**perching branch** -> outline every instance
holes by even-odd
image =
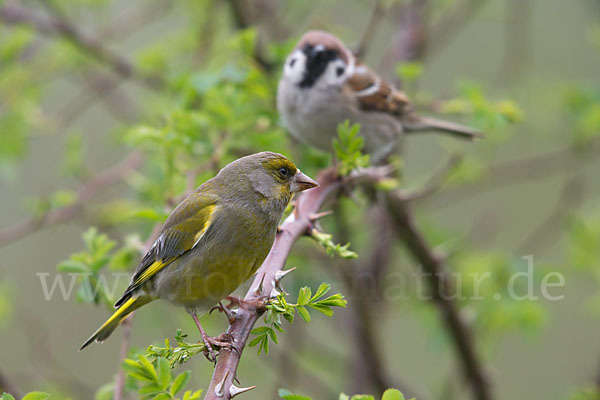
[[[129,174],[140,166],[142,162],[142,156],[138,151],[133,151],[124,160],[117,164],[96,175],[78,190],[75,201],[71,205],[53,210],[40,217],[30,217],[7,228],[0,231],[0,247],[15,241],[44,227],[65,222],[75,217],[83,208],[86,203],[97,194],[107,188],[126,178]]]
[[[476,400],[492,400],[492,395],[484,366],[477,353],[473,335],[468,325],[455,302],[451,300],[455,291],[452,283],[448,278],[448,274],[443,255],[432,249],[417,226],[408,201],[398,192],[381,193],[385,205],[398,233],[409,252],[416,261],[420,263],[426,273],[432,298],[442,315],[461,362],[465,377],[470,383]]]
[[[283,269],[287,258],[296,240],[309,233],[312,228],[314,217],[328,198],[339,191],[342,187],[367,181],[374,182],[385,177],[389,171],[386,167],[364,169],[352,174],[345,180],[338,178],[335,170],[330,169],[322,171],[317,177],[320,187],[311,190],[300,196],[294,211],[284,222],[281,226],[270,253],[257,272],[254,280],[244,299],[248,302],[254,304],[269,296],[279,278],[277,273]],[[222,349],[219,356],[210,384],[207,390],[205,400],[217,400],[230,399],[246,390],[233,385],[241,355],[251,330],[264,311],[261,307],[241,306],[236,315],[236,319],[228,328],[226,333],[231,336],[234,346],[239,350]]]

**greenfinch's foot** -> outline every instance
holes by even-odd
[[[233,304],[239,308],[249,309],[256,310],[264,310],[266,305],[267,297],[261,297],[257,299],[252,300],[248,300],[242,299],[238,297],[232,296],[227,296],[225,299],[230,302],[229,307],[230,309]]]
[[[222,312],[227,316],[230,326],[235,321],[237,317],[235,312],[231,310],[233,303],[231,303],[227,306],[223,305],[222,302],[218,302],[218,304],[209,310],[209,314],[210,314],[215,310],[220,311],[218,312]]]
[[[234,351],[240,355],[242,355],[240,351],[233,343],[233,335],[226,333],[222,333],[216,337],[203,336],[202,341],[207,349],[204,352],[204,354],[209,361],[216,363],[216,353],[213,351],[215,350],[219,351],[224,349]]]

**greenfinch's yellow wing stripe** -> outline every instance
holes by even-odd
[[[180,211],[176,218],[171,217],[166,221],[161,233],[138,267],[133,276],[132,281],[122,297],[114,304],[117,308],[131,296],[134,291],[183,254],[190,250],[198,244],[212,223],[217,208],[216,204],[196,198],[192,195],[177,207]]]
[[[148,279],[153,276],[159,271],[169,264],[169,262],[157,261],[156,261],[150,265],[134,282],[134,285],[139,285],[146,281]]]
[[[140,285],[152,277],[161,270],[172,262],[177,257],[173,257],[170,259],[156,260],[139,275],[134,282],[134,285]],[[195,246],[203,236],[212,221],[212,217],[216,208],[215,204],[206,207],[202,210],[202,214],[207,215],[207,218],[204,218],[204,222],[201,229],[193,236],[193,244],[190,246],[183,246],[184,252],[189,250]]]

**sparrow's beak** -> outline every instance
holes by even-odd
[[[304,174],[299,170],[298,170],[292,179],[290,188],[291,192],[299,192],[319,186],[317,182]]]

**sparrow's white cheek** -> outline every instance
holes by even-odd
[[[284,71],[283,76],[291,80],[296,83],[301,81],[303,78],[305,69],[306,61],[306,55],[301,51],[297,50],[289,56],[284,66]]]
[[[330,62],[324,74],[324,79],[327,84],[341,84],[347,79],[348,75],[348,67],[342,60],[338,59],[337,60]]]

